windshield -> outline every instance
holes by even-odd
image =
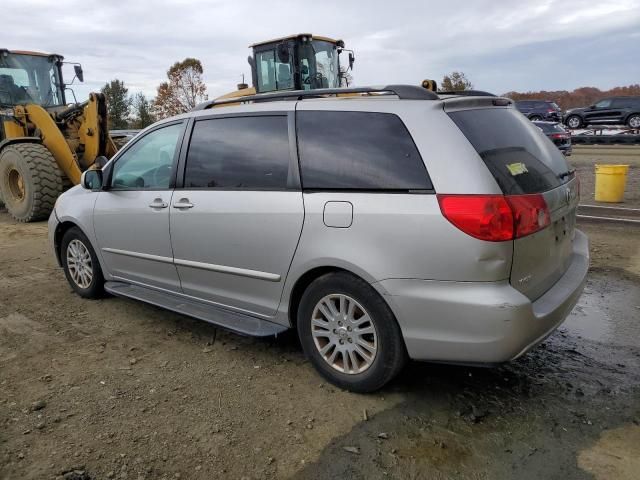
[[[307,90],[321,88],[336,88],[340,87],[338,52],[336,47],[333,43],[317,40],[305,43],[300,46],[300,69],[303,89]]]
[[[0,104],[9,106],[21,104],[35,103],[44,106],[58,106],[64,104],[63,92],[61,86],[61,81],[55,59],[43,56],[10,53],[0,56]]]

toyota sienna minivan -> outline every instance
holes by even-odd
[[[296,328],[304,351],[319,373],[338,386],[362,393],[379,389],[399,372],[407,359],[470,364],[495,364],[518,358],[553,332],[573,308],[583,290],[589,262],[588,239],[575,226],[579,181],[553,143],[505,98],[435,94],[420,87],[396,85],[387,87],[287,92],[246,97],[242,104],[208,101],[191,112],[161,121],[142,131],[100,170],[85,171],[81,184],[61,195],[49,220],[50,244],[73,290],[85,298],[96,298],[105,292],[146,302],[246,335],[271,336]]]

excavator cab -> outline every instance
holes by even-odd
[[[257,93],[261,93],[288,90],[309,90],[321,88],[338,88],[344,84],[344,75],[347,70],[346,66],[341,67],[340,56],[345,51],[349,52],[348,68],[352,67],[355,59],[352,51],[345,50],[345,45],[343,41],[309,34],[298,34],[290,36],[258,43],[251,45],[254,54],[248,58],[252,73],[253,84]]]

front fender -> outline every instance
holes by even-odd
[[[71,224],[79,228],[86,236],[89,240],[98,258],[105,279],[110,278],[110,273],[108,269],[98,245],[99,245],[95,234],[93,213],[96,201],[100,192],[96,192],[84,189],[77,185],[61,195],[58,199],[54,211],[59,223],[56,228],[60,229],[68,228]]]

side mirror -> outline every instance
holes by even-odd
[[[349,69],[353,70],[353,65],[355,61],[355,57],[353,53],[351,52],[350,51],[348,56],[349,64]]]
[[[95,170],[87,170],[84,172],[82,174],[80,183],[82,187],[87,190],[94,191],[101,190],[102,186],[102,182],[103,178],[101,170]]]
[[[596,107],[596,105],[590,105],[589,108],[591,110],[595,109]]]
[[[74,65],[74,72],[79,81],[82,82],[84,81],[83,75],[83,71],[81,65],[76,65],[78,64]]]
[[[289,63],[290,59],[289,49],[287,43],[284,42],[277,45],[277,55],[279,63],[285,63],[285,64]]]

